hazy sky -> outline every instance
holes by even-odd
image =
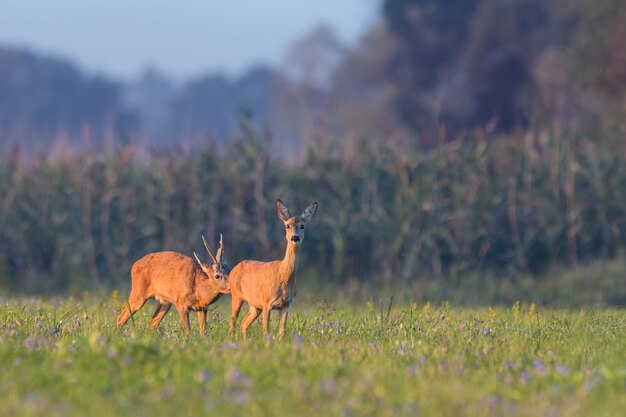
[[[71,59],[89,71],[97,71],[120,77],[129,77],[137,74],[148,65],[153,65],[176,77],[188,77],[207,71],[225,71],[238,74],[257,63],[282,64],[288,46],[319,24],[326,23],[332,26],[341,40],[348,43],[354,42],[376,18],[379,5],[378,0],[247,0],[52,0],[0,0],[0,44],[28,47],[38,51]]]

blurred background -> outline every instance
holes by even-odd
[[[401,293],[412,299],[446,299],[461,303],[506,303],[525,298],[547,304],[626,304],[626,139],[626,3],[616,0],[358,0],[299,2],[180,1],[59,1],[44,3],[25,0],[0,5],[0,291],[46,294],[128,289],[130,265],[150,251],[175,250],[188,254],[201,247],[200,234],[214,242],[221,231],[231,266],[243,259],[277,259],[284,253],[284,230],[273,209],[277,197],[298,213],[313,199],[321,204],[307,235],[301,263],[302,282],[314,291],[372,296],[382,292]]]

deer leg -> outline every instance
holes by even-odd
[[[134,313],[142,307],[147,300],[139,297],[133,296],[131,291],[131,297],[130,295],[127,305],[123,309],[117,319],[117,327],[118,329],[125,325],[126,323]]]
[[[150,321],[150,326],[154,329],[156,329],[164,317],[169,311],[173,304],[169,303],[160,303],[152,317]]]
[[[206,311],[207,310],[203,309],[199,311],[198,310],[199,329],[200,335],[204,335],[205,334],[206,316]]]
[[[190,331],[189,316],[189,312],[187,308],[181,306],[177,306],[178,311],[180,316],[181,323],[184,329],[186,337],[187,336],[189,336]]]
[[[270,319],[271,307],[269,306],[265,306],[267,307],[263,308],[262,315],[262,323],[263,327],[264,335],[268,335],[269,319]]]
[[[254,321],[258,316],[259,315],[259,311],[260,310],[255,307],[251,306],[248,307],[250,307],[249,311],[242,321],[242,331],[244,340],[247,340],[247,332],[248,328]]]
[[[235,326],[243,301],[242,299],[238,298],[236,298],[233,294],[232,299],[232,304],[231,317],[229,327],[229,335],[233,335],[234,333]]]
[[[285,332],[287,318],[288,316],[288,308],[284,308],[279,310],[279,340],[282,340],[283,337]]]

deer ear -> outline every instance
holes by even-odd
[[[278,216],[281,220],[286,221],[291,217],[288,209],[280,199],[276,201],[276,208]]]
[[[318,204],[317,202],[313,202],[305,209],[300,217],[302,221],[307,222],[309,222],[316,213]]]

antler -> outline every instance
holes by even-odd
[[[202,234],[202,238],[205,248],[212,259],[214,263],[218,263],[215,256],[212,254],[210,250],[207,242],[203,235]]]
[[[223,237],[221,233],[220,234],[220,244],[219,248],[216,253],[216,258],[219,263],[222,263],[223,261],[224,256],[223,247]]]
[[[202,265],[202,263],[199,257],[195,251],[194,250],[193,254],[196,260],[201,267]]]

